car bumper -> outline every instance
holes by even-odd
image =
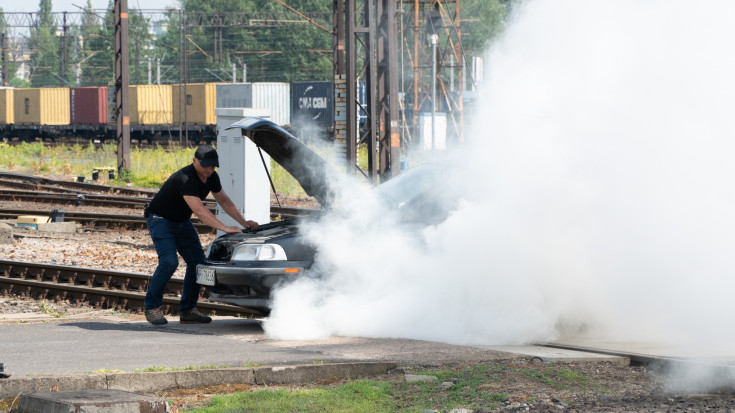
[[[214,286],[223,285],[226,286],[249,286],[256,290],[269,290],[274,287],[277,283],[295,278],[302,274],[307,269],[311,266],[312,262],[302,261],[262,261],[262,262],[235,264],[216,264],[206,263],[197,265],[197,271],[204,270],[214,271],[215,277],[214,282]],[[213,286],[212,284],[202,284],[208,286]]]
[[[260,310],[270,309],[271,299],[261,298],[248,298],[239,296],[224,294],[210,293],[208,300],[214,302],[228,304],[246,308],[250,308]]]

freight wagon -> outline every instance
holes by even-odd
[[[335,117],[334,106],[334,83],[327,81],[316,81],[312,82],[292,82],[291,108],[292,116],[292,126],[298,138],[305,141],[315,138],[325,139],[333,134]]]
[[[305,81],[305,82],[292,82],[291,105],[291,114],[293,134],[304,141],[317,138],[330,139],[334,137],[335,118],[334,95],[335,90],[333,81]],[[358,109],[357,123],[360,128],[365,126],[367,119],[367,114],[363,109],[367,103],[367,92],[366,83],[363,81],[358,83],[357,92],[358,101],[362,107]]]
[[[131,139],[148,142],[178,140],[181,135],[195,142],[211,142],[216,140],[216,126],[215,107],[242,107],[265,108],[270,111],[270,119],[305,140],[316,138],[332,138],[334,129],[334,87],[332,81],[286,83],[266,82],[240,84],[208,83],[177,85],[131,85],[129,91],[129,103]],[[71,137],[88,139],[111,140],[116,139],[116,127],[114,87],[80,87],[76,88],[40,88],[24,89],[0,88],[0,139],[50,139]],[[363,105],[366,101],[365,82],[360,82],[358,90],[359,100]],[[366,118],[363,112],[359,119],[362,124]]]

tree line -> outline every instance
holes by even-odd
[[[155,13],[129,9],[129,38],[130,84],[145,84],[158,81],[162,84],[243,81],[246,75],[249,82],[274,81],[331,80],[333,76],[332,34],[332,0],[179,0],[179,8]],[[8,63],[9,85],[16,87],[49,87],[104,86],[114,82],[114,16],[112,0],[105,11],[93,10],[88,0],[79,20],[61,27],[52,12],[52,0],[40,0],[38,14],[32,26],[18,41],[28,53],[30,72],[28,80],[14,76],[21,56],[16,56]],[[462,0],[462,42],[465,53],[477,56],[502,29],[508,12],[508,0]],[[9,33],[4,13],[0,7],[0,32]],[[408,17],[412,14],[408,8],[402,14]],[[245,16],[241,19],[232,19],[233,15]]]

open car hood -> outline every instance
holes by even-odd
[[[287,171],[297,180],[308,195],[315,197],[322,207],[327,207],[333,198],[333,194],[329,187],[328,183],[337,175],[337,171],[322,158],[284,129],[269,120],[251,117],[246,117],[226,129],[241,128],[244,136],[246,136]]]

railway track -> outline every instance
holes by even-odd
[[[83,212],[64,210],[64,220],[78,222],[87,227],[97,228],[97,227],[117,229],[121,228],[130,229],[146,229],[146,221],[143,215],[127,215],[87,212]],[[12,220],[22,215],[26,215],[49,216],[53,210],[41,209],[35,210],[31,210],[24,208],[0,208],[0,220]],[[308,215],[316,212],[317,210],[308,208],[284,207],[279,210],[279,207],[271,206],[271,217],[281,216],[281,210],[284,219],[294,218]],[[191,221],[200,233],[209,232],[215,232],[212,228],[202,223],[194,216]]]
[[[40,191],[0,189],[0,200],[20,202],[30,202],[45,203],[68,206],[82,206],[80,205],[92,206],[142,209],[151,198],[141,198],[125,196],[73,193],[52,193]],[[209,203],[210,210],[214,203]]]
[[[122,228],[127,229],[146,229],[146,221],[143,215],[125,215],[88,212],[64,211],[64,220],[78,222],[86,227],[118,229]],[[21,215],[26,215],[49,216],[53,210],[34,210],[11,208],[0,208],[0,220],[12,220]],[[212,228],[200,222],[197,218],[191,220],[200,233],[209,232],[215,232]]]
[[[39,300],[66,301],[76,305],[87,304],[99,309],[114,309],[120,311],[143,313],[144,308],[144,299],[151,276],[144,274],[129,273],[78,267],[5,260],[0,260],[0,295],[5,296],[15,295]],[[212,303],[201,299],[197,307],[203,312],[209,314],[237,316],[245,316],[260,315],[255,311],[229,305]],[[164,297],[164,310],[168,314],[177,314],[179,301],[184,279],[173,277],[169,282]],[[206,298],[207,294],[204,288],[201,298]]]
[[[33,185],[37,190],[58,191],[81,191],[85,193],[111,194],[138,197],[145,197],[150,198],[155,194],[156,190],[107,185],[95,183],[58,180],[8,172],[0,172],[0,182],[9,185],[17,184],[18,189],[29,189],[25,184]]]
[[[0,171],[0,201],[43,203],[66,207],[87,206],[124,208],[142,210],[144,206],[154,195],[155,191],[97,184],[57,180]],[[68,219],[100,226],[120,228],[120,227],[135,228],[145,227],[145,222],[142,216],[135,215],[125,216],[106,214],[83,213],[65,210],[65,215]],[[271,216],[275,219],[281,216],[285,219],[308,215],[318,210],[311,208],[294,207],[271,205]],[[14,218],[20,215],[46,215],[51,211],[39,210],[14,210],[2,209],[0,213],[0,219]],[[204,204],[214,213],[217,204],[212,200],[205,200]],[[199,228],[204,229],[201,223]]]

